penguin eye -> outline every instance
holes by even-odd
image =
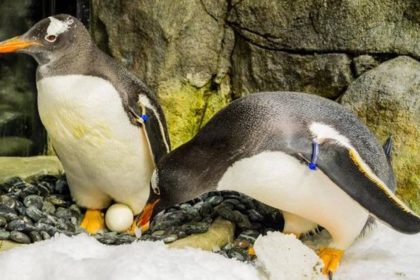
[[[47,35],[45,38],[46,41],[51,42],[55,42],[57,38],[57,36],[55,35]]]

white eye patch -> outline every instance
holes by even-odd
[[[54,35],[52,36],[57,36],[67,31],[70,27],[70,26],[74,21],[73,19],[69,18],[67,20],[63,21],[57,19],[53,17],[49,17],[50,21],[50,23],[47,29],[47,36]]]

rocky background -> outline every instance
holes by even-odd
[[[14,55],[0,56],[0,156],[24,156],[42,153],[45,143],[45,134],[38,116],[36,109],[35,62],[27,55]],[[0,41],[23,33],[33,25],[32,14],[33,1],[29,0],[2,0],[0,6]]]
[[[166,0],[108,1],[92,0],[92,16],[91,31],[100,47],[117,59],[146,82],[158,94],[167,116],[173,147],[178,146],[192,137],[214,113],[225,106],[233,99],[255,92],[269,90],[288,90],[308,92],[336,100],[357,114],[373,131],[382,143],[391,134],[394,141],[393,162],[399,185],[398,193],[415,211],[420,212],[420,2],[416,0],[296,0],[188,0],[170,1]]]
[[[420,2],[416,0],[300,0],[296,1],[284,0],[271,1],[265,0],[135,0],[111,0],[107,1],[91,0],[91,32],[100,47],[118,60],[148,84],[159,96],[168,120],[173,148],[178,146],[192,137],[212,115],[236,98],[259,91],[272,90],[286,90],[303,91],[336,100],[357,114],[373,130],[382,144],[390,134],[394,138],[393,161],[399,184],[398,194],[415,210],[420,213],[420,65]],[[46,136],[37,116],[34,77],[34,61],[25,55],[0,56],[0,156],[18,156],[42,154],[46,149]],[[38,19],[50,13],[68,12],[79,15],[81,6],[88,5],[88,0],[60,1],[3,0],[0,5],[0,40],[24,32]],[[21,161],[2,159],[0,173],[21,173]],[[49,167],[49,159],[39,158],[33,162],[46,161],[46,167],[41,167],[42,175]],[[24,172],[30,174],[39,172],[39,167]]]

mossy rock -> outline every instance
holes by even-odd
[[[4,182],[13,177],[19,177],[23,179],[28,179],[36,177],[42,175],[58,175],[64,173],[63,168],[57,157],[53,156],[37,156],[35,157],[0,157],[0,183]]]
[[[411,208],[420,214],[420,106],[420,63],[412,58],[401,56],[383,63],[377,67],[361,75],[348,89],[342,99],[342,104],[355,113],[363,120],[383,144],[387,137],[392,136],[394,141],[393,154],[393,166],[397,180],[397,193]]]
[[[210,84],[201,88],[197,88],[189,84],[185,84],[173,82],[167,83],[163,86],[159,88],[159,94],[160,102],[164,110],[168,125],[169,132],[173,149],[191,139],[206,123],[213,115],[229,103],[230,100],[223,90],[212,90]]]
[[[174,242],[169,245],[170,248],[188,248],[186,247],[197,248],[209,251],[217,251],[228,243],[233,242],[234,238],[235,226],[232,222],[219,218],[212,223],[212,224],[207,232],[199,234],[194,234],[182,239],[178,240]]]

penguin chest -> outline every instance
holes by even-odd
[[[142,189],[144,198],[140,199],[146,201],[148,185],[154,165],[145,134],[141,129],[131,124],[122,104],[119,94],[111,83],[101,78],[89,76],[74,75],[45,78],[37,82],[38,92],[38,102],[40,117],[47,130],[53,146],[62,162],[68,178],[72,192],[77,200],[77,192],[84,193],[85,197],[78,200],[85,199],[91,189],[92,196],[100,197],[97,192],[103,192],[104,201],[107,196],[120,202],[127,203],[124,196],[131,197]]]
[[[218,183],[218,190],[234,190],[248,195],[266,204],[320,225],[332,231],[351,232],[359,230],[366,222],[369,213],[349,196],[320,170],[313,171],[297,159],[281,151],[259,153],[252,157],[240,160],[228,168]]]

